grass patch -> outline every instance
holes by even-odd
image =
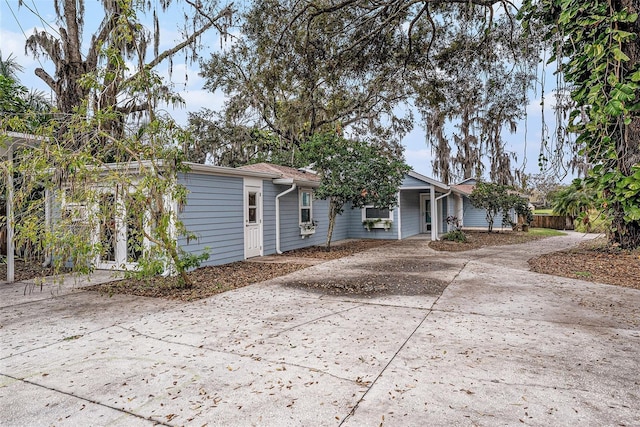
[[[567,234],[563,232],[558,230],[553,229],[541,228],[530,228],[528,233],[532,235],[539,236],[549,237],[566,235]]]
[[[593,275],[589,272],[587,271],[579,271],[574,274],[578,277],[584,278],[588,278],[592,276]]]

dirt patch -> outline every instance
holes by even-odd
[[[308,290],[317,293],[340,296],[354,296],[367,298],[394,295],[414,296],[419,295],[440,295],[449,283],[439,280],[418,275],[390,273],[363,273],[362,275],[351,277],[333,277],[303,280],[294,280],[287,282],[285,286]]]
[[[532,270],[536,272],[600,283],[622,286],[640,290],[640,250],[628,251],[612,248],[607,245],[606,239],[598,239],[594,241],[582,243],[576,248],[544,255],[529,260],[529,264]]]
[[[374,263],[366,264],[358,264],[353,267],[356,268],[377,272],[382,272],[421,273],[427,273],[435,271],[442,270],[449,268],[451,264],[437,261],[433,261],[428,258],[417,258],[405,258],[389,260],[385,260]]]
[[[495,246],[515,244],[519,244],[542,239],[547,236],[535,235],[525,232],[515,232],[511,231],[495,232],[490,233],[485,231],[464,231],[467,238],[467,242],[456,242],[443,240],[430,242],[429,246],[433,249],[438,251],[459,252],[477,249],[489,246]]]

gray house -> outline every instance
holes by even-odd
[[[188,190],[186,205],[180,207],[168,201],[188,230],[195,235],[195,239],[180,238],[179,245],[189,253],[198,254],[209,251],[209,259],[202,265],[218,265],[260,256],[273,254],[325,243],[328,227],[328,201],[316,199],[313,194],[320,183],[320,177],[312,171],[262,163],[234,168],[189,163],[190,172],[178,174],[177,181]],[[414,172],[408,172],[398,191],[398,205],[392,208],[365,207],[361,209],[352,209],[347,206],[343,214],[338,216],[333,233],[333,240],[352,239],[402,239],[424,233],[434,240],[450,229],[446,219],[450,214],[462,219],[465,214],[465,193],[442,183]],[[129,227],[135,226],[127,218],[126,206],[117,191],[104,187],[100,191],[106,194],[101,203],[112,203],[120,208],[112,210],[114,217],[109,219],[112,228],[101,226],[95,230],[94,240],[108,242],[108,251],[94,262],[97,269],[133,268],[140,253],[133,253]]]
[[[313,190],[320,185],[320,177],[311,171],[264,163],[234,168],[192,164],[189,173],[179,176],[178,181],[189,190],[188,200],[179,216],[187,228],[199,237],[196,241],[180,241],[182,248],[193,253],[200,253],[209,247],[210,257],[204,265],[215,265],[317,245],[325,244],[328,227],[328,201],[315,199]],[[399,205],[392,209],[369,207],[358,209],[347,208],[336,220],[332,240],[353,239],[400,239],[423,233],[437,239],[438,235],[447,231],[446,215],[456,208],[450,187],[414,172],[408,172],[399,190]]]

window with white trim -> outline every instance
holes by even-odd
[[[387,207],[385,208],[378,208],[370,205],[362,208],[362,221],[373,221],[377,220],[386,221],[393,221],[393,210]]]
[[[299,189],[299,225],[310,224],[313,222],[313,192],[309,189]]]

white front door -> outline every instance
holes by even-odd
[[[245,230],[244,234],[245,242],[245,259],[262,255],[263,236],[262,227],[262,182],[259,180],[245,180],[244,191],[244,214]]]

